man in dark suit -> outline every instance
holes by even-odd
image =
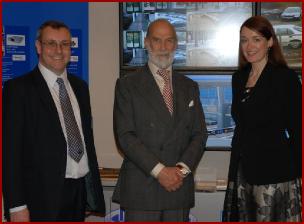
[[[113,201],[118,203],[126,210],[125,221],[188,221],[190,207],[194,207],[194,180],[193,173],[202,156],[207,137],[203,111],[200,100],[198,87],[196,83],[182,75],[172,70],[172,64],[177,43],[177,36],[174,28],[166,19],[158,19],[150,24],[144,41],[149,54],[148,64],[142,69],[119,79],[116,84],[114,111],[114,122],[115,134],[119,146],[125,157],[120,171],[120,175],[113,196]]]
[[[104,213],[105,208],[102,188],[99,173],[93,137],[89,92],[87,84],[74,76],[67,74],[66,67],[71,57],[71,36],[69,28],[63,23],[56,21],[46,21],[39,29],[37,34],[36,47],[39,58],[39,64],[34,70],[23,76],[7,81],[4,86],[3,93],[3,188],[6,217],[12,221],[84,221],[86,211],[91,211]]]

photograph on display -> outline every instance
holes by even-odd
[[[273,26],[278,39],[283,51],[284,56],[286,59],[289,66],[294,67],[302,67],[302,3],[298,2],[275,2],[269,3],[263,2],[265,3],[261,3],[261,15],[269,19]]]
[[[143,43],[149,23],[158,18],[165,18],[174,26],[177,32],[178,40],[178,46],[175,55],[174,67],[199,68],[209,67],[213,68],[220,67],[237,67],[237,61],[239,34],[240,25],[248,18],[253,15],[253,11],[254,4],[249,2],[141,2],[130,2],[122,4],[123,59],[122,66],[143,66],[147,61],[147,54]],[[273,25],[283,51],[288,63],[292,67],[300,67],[302,63],[302,4],[299,2],[262,2],[258,13],[270,20]]]
[[[29,30],[29,26],[9,26],[3,25],[2,28],[2,86],[8,80],[19,76],[25,71],[30,70],[30,62],[29,58],[30,58]]]
[[[200,92],[200,100],[202,104],[204,111],[205,120],[207,128],[208,134],[207,147],[219,146],[229,146],[232,138],[235,125],[230,112],[231,110],[232,99],[231,82],[231,74],[224,75],[222,74],[209,74],[199,75],[187,75],[189,78],[198,83],[199,88]]]
[[[178,36],[178,46],[175,55],[174,66],[199,67],[236,67],[237,65],[239,34],[240,25],[248,18],[252,15],[252,3],[234,2],[186,2],[143,2],[139,3],[122,3],[123,43],[123,66],[143,66],[147,61],[147,54],[143,44],[148,25],[156,19],[163,18],[167,19],[175,28]]]

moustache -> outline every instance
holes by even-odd
[[[159,57],[164,56],[168,57],[172,54],[169,52],[155,52],[154,55]]]
[[[150,49],[148,49],[148,53],[155,56],[168,56],[173,52],[165,51],[153,51]]]

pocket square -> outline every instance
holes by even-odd
[[[194,106],[194,101],[192,99],[189,104],[189,108],[190,107]]]

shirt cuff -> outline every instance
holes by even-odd
[[[10,208],[9,211],[11,213],[18,212],[22,210],[27,208],[27,205],[21,205],[23,206],[13,207],[15,208]]]
[[[183,162],[179,162],[175,165],[180,165],[186,169],[188,172],[189,170],[189,174],[191,172],[190,168],[184,163]]]
[[[162,163],[158,163],[152,170],[150,174],[155,178],[157,178],[157,177],[161,170],[165,167]]]

